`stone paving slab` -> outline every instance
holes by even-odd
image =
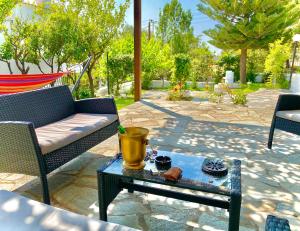
[[[280,131],[275,132],[273,150],[268,150],[266,146],[269,129],[279,91],[269,90],[262,90],[248,95],[248,103],[246,107],[234,105],[224,98],[224,103],[218,104],[205,101],[187,102],[171,102],[165,100],[166,93],[147,91],[147,96],[142,101],[129,106],[120,111],[121,122],[126,126],[143,126],[150,129],[150,142],[153,147],[168,151],[183,152],[189,154],[232,159],[237,158],[242,160],[242,171],[243,199],[241,217],[241,231],[253,231],[264,230],[265,219],[268,214],[272,214],[289,219],[293,230],[300,230],[300,137]],[[108,208],[109,221],[144,230],[206,230],[227,230],[228,214],[223,210],[172,199],[139,193],[129,194],[124,190]],[[53,205],[85,215],[98,218],[98,204],[96,170],[114,155],[118,150],[118,138],[114,136],[50,175],[49,181]],[[14,191],[40,201],[40,185],[38,180],[22,175],[0,173],[0,188]]]

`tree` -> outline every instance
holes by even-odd
[[[249,0],[241,1],[231,0],[227,0],[225,4],[223,0],[201,0],[197,8],[202,12],[218,23],[214,29],[208,30],[204,33],[212,39],[210,43],[215,46],[222,49],[235,49],[241,51],[240,62],[240,77],[241,83],[246,83],[246,71],[247,49],[266,48],[270,42],[271,43],[282,37],[288,37],[291,31],[291,26],[298,20],[298,6],[290,0],[282,0],[278,1],[270,0],[259,0],[255,1]]]
[[[192,61],[192,79],[194,83],[198,81],[208,81],[213,75],[213,66],[215,62],[214,59],[214,55],[210,50],[208,46],[203,42],[201,43],[200,43],[198,47],[191,50],[190,54]]]
[[[146,32],[142,32],[142,51],[143,57],[142,61],[143,77],[142,87],[145,89],[149,89],[152,79],[163,79],[170,76],[173,64],[171,52],[169,44],[163,44],[161,40],[153,36],[150,40],[148,40]],[[116,38],[114,40],[110,46],[109,51],[109,59],[117,56],[128,55],[133,55],[134,48],[133,37],[133,31],[131,27],[125,26],[121,34]],[[102,57],[102,63],[106,63],[103,60],[107,57]]]
[[[286,81],[284,77],[284,73],[286,60],[290,57],[291,51],[291,46],[283,41],[283,39],[278,39],[280,40],[277,40],[269,46],[269,53],[267,56],[265,63],[265,70],[266,72],[271,74],[270,77],[269,82],[273,85],[277,84],[283,85]]]
[[[122,84],[128,80],[128,77],[133,74],[133,56],[129,55],[120,55],[109,59],[107,64],[109,69],[110,77],[110,81],[113,92],[114,90],[115,95],[119,96],[120,94],[120,90],[121,84]]]
[[[94,82],[93,71],[97,63],[107,48],[111,43],[113,39],[118,33],[121,26],[123,24],[126,11],[129,5],[129,0],[125,0],[125,3],[117,4],[115,0],[70,0],[65,6],[77,15],[78,28],[78,32],[80,33],[78,46],[81,46],[83,51],[86,51],[81,54],[90,55],[93,57],[91,62],[87,69],[87,73],[89,82],[89,86],[91,91],[92,96],[96,95],[94,94]]]
[[[11,45],[12,44],[7,44],[5,41],[3,45],[2,43],[0,46],[0,61],[5,62],[7,65],[11,75],[12,73],[13,75],[13,71],[12,70],[10,61],[13,57],[13,49]]]
[[[174,83],[178,85],[179,85],[179,90],[181,91],[184,86],[185,85],[187,80],[189,79],[191,70],[191,63],[190,58],[188,55],[184,54],[179,54],[175,55],[174,65],[173,82]]]
[[[249,50],[247,60],[247,81],[254,82],[256,81],[256,77],[259,73],[260,74],[264,73],[265,67],[265,62],[268,51],[267,49],[251,49],[253,50]]]
[[[0,26],[3,23],[6,18],[10,13],[13,8],[14,8],[16,4],[20,2],[19,0],[0,0]]]
[[[193,29],[191,25],[192,20],[192,16],[191,11],[185,11],[181,4],[178,0],[172,0],[171,2],[166,4],[161,12],[160,11],[157,32],[158,37],[165,43],[169,43],[171,45],[171,49],[173,54],[182,53],[187,53],[189,50],[192,43],[196,41],[193,35]]]
[[[226,50],[228,51],[223,51],[218,60],[218,64],[222,69],[221,76],[220,74],[219,78],[223,78],[225,76],[225,72],[229,70],[233,71],[234,73],[235,79],[238,79],[239,75],[239,57],[235,52],[231,50]]]
[[[171,52],[170,48],[168,44],[163,44],[162,41],[154,37],[149,40],[148,41],[147,37],[145,32],[142,39],[142,49],[143,57],[142,62],[143,76],[143,80],[142,85],[143,89],[149,89],[152,80],[157,79],[164,79],[171,72],[173,64],[172,61]]]
[[[46,65],[50,68],[51,73],[57,72],[61,71],[62,64],[69,63],[74,60],[81,60],[81,53],[85,52],[79,44],[79,40],[78,25],[74,13],[67,8],[66,9],[62,3],[56,2],[58,3],[46,3],[47,5],[43,7],[41,6],[36,9],[36,14],[38,19],[35,23],[36,30],[31,34],[31,47],[34,54],[33,62],[39,67],[40,71],[44,73],[44,70],[41,69],[40,62],[44,61]]]
[[[31,40],[31,36],[34,28],[30,22],[21,19],[16,17],[13,21],[9,26],[9,29],[5,29],[4,36],[5,42],[2,47],[3,50],[9,51],[13,58],[17,67],[22,74],[26,74],[29,72],[30,68],[27,63],[32,61],[32,55],[30,47]]]

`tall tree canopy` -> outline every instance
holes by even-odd
[[[4,35],[5,42],[1,45],[2,49],[0,50],[5,51],[1,56],[4,56],[1,58],[3,61],[8,60],[7,65],[9,63],[9,59],[12,58],[15,62],[18,69],[22,74],[27,74],[31,67],[27,64],[32,61],[32,55],[31,51],[30,46],[32,40],[31,35],[34,30],[34,27],[29,20],[27,21],[17,17],[9,24],[9,28],[5,28]]]
[[[212,29],[208,30],[204,33],[211,38],[210,44],[222,49],[241,49],[240,66],[240,79],[242,83],[246,83],[246,69],[247,49],[266,48],[268,44],[273,42],[279,38],[288,36],[291,31],[291,26],[297,21],[298,10],[296,4],[289,0],[245,0],[243,1],[229,0],[225,2],[222,0],[200,0],[198,7],[199,11],[200,11],[219,23]]]
[[[0,26],[4,21],[7,16],[8,16],[11,11],[15,6],[18,2],[21,2],[18,0],[0,0]]]
[[[80,36],[80,42],[78,45],[83,47],[83,54],[92,55],[93,58],[87,70],[90,88],[92,96],[94,96],[94,84],[93,71],[96,64],[112,41],[113,38],[118,34],[119,30],[123,23],[126,11],[129,6],[129,0],[125,0],[123,4],[119,4],[114,0],[69,0],[67,6],[67,7],[77,15],[78,19],[79,30]]]
[[[76,14],[72,11],[64,6],[64,4],[59,2],[53,3],[48,3],[43,7],[36,7],[36,13],[38,20],[34,21],[35,29],[31,35],[31,48],[36,57],[33,61],[39,68],[41,72],[45,72],[47,70],[42,70],[39,64],[42,60],[50,69],[51,73],[62,71],[61,68],[64,63],[68,64],[73,62],[80,61],[80,58],[85,59],[79,55],[85,51],[80,44],[80,34],[78,33],[80,30],[80,25],[76,19]]]
[[[172,0],[171,2],[166,4],[161,12],[160,12],[158,25],[157,32],[158,37],[161,38],[164,43],[170,43],[173,54],[182,53],[187,53],[191,44],[191,42],[195,39],[193,35],[193,27],[191,26],[192,16],[191,12],[189,10],[187,11],[184,10],[181,4],[178,0]]]

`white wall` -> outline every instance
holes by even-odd
[[[4,62],[0,61],[0,74],[10,74],[7,64]],[[28,74],[37,74],[41,73],[37,66],[33,64],[30,64],[26,63],[26,67],[28,65],[30,66],[30,70],[29,70]],[[17,67],[14,60],[12,60],[10,61],[11,65],[11,68],[13,72],[13,74],[19,74],[21,73]],[[51,73],[51,68],[48,66],[43,62],[41,62],[40,66],[44,73]],[[57,68],[56,64],[55,67],[54,72],[56,72]]]

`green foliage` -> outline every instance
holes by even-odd
[[[161,40],[155,37],[153,37],[149,40],[145,31],[142,35],[142,52],[143,56],[142,61],[142,77],[142,89],[150,89],[151,81],[155,79],[169,79],[171,72],[173,64],[172,60],[172,56],[169,44],[163,44]],[[133,55],[133,43],[134,45],[133,38],[132,29],[130,26],[126,26],[123,31],[113,42],[110,48],[109,56]]]
[[[299,8],[293,1],[287,0],[278,1],[270,0],[260,0],[256,1],[248,0],[243,1],[229,0],[225,5],[223,0],[200,0],[198,7],[200,11],[219,23],[216,27],[205,32],[212,40],[209,42],[218,47],[224,49],[259,48],[266,48],[268,44],[283,36],[287,36],[291,31],[290,26],[297,22],[298,18],[297,16]]]
[[[16,4],[20,2],[19,0],[0,0],[0,27],[1,25],[9,14],[10,14],[11,10],[15,7]]]
[[[246,105],[247,101],[247,99],[246,94],[245,94],[242,92],[237,92],[239,93],[234,93],[231,95],[232,101],[234,104],[241,105]]]
[[[90,98],[92,97],[90,89],[86,87],[80,87],[79,90],[79,99],[83,99]]]
[[[247,65],[247,81],[250,82],[254,83],[257,75],[260,74],[262,74],[264,71],[264,66],[267,54],[268,54],[268,51],[265,49],[256,49],[252,50],[249,50],[248,54]]]
[[[142,62],[143,76],[143,80],[142,85],[143,89],[149,89],[152,80],[157,79],[164,79],[168,78],[171,74],[172,67],[173,65],[172,60],[172,56],[169,44],[164,44],[158,39],[153,37],[148,41],[145,34],[143,34],[142,50],[143,56]]]
[[[120,55],[118,56],[112,57],[109,59],[107,64],[109,69],[109,77],[111,89],[114,93],[116,96],[120,95],[120,90],[121,84],[122,84],[132,76],[133,72],[133,57],[130,55]]]
[[[119,110],[125,107],[134,103],[134,101],[133,97],[127,97],[125,98],[121,97],[119,98],[115,98],[116,105],[118,110]]]
[[[230,70],[234,72],[234,76],[235,80],[238,80],[239,78],[239,56],[234,52],[230,50],[223,52],[222,53],[217,63],[221,69],[219,73],[219,78],[217,78],[221,80],[224,76],[225,78],[225,73]]]
[[[73,61],[80,60],[81,54],[85,50],[77,44],[81,41],[79,41],[78,25],[79,25],[74,12],[67,8],[61,3],[47,3],[47,6],[36,8],[36,15],[38,16],[38,20],[34,23],[35,29],[31,35],[32,43],[31,42],[32,51],[35,56],[33,62],[39,67],[41,72],[47,72],[47,70],[42,70],[40,66],[41,59],[49,66],[52,73],[61,71],[61,67],[64,62],[68,64]]]
[[[174,70],[173,77],[172,79],[174,84],[178,84],[180,86],[180,90],[185,85],[187,80],[189,79],[191,72],[191,64],[190,57],[184,54],[177,54],[176,56],[175,54],[174,65]]]
[[[32,40],[31,35],[35,28],[34,27],[29,20],[27,21],[23,19],[16,17],[10,24],[10,29],[5,29],[4,34],[5,43],[2,46],[1,50],[5,52],[0,55],[4,58],[2,55],[6,56],[6,58],[11,57],[13,58],[15,62],[17,67],[22,74],[27,74],[30,68],[25,62],[32,62],[31,42]]]
[[[168,93],[168,97],[167,99],[171,101],[191,101],[192,99],[192,97],[188,96],[183,96],[181,93],[177,92],[171,91]]]
[[[289,0],[276,1],[272,0],[259,0],[255,1],[249,0],[241,1],[231,0],[227,0],[225,4],[223,0],[200,0],[198,7],[199,10],[214,20],[218,22],[215,28],[205,31],[205,34],[211,38],[210,43],[215,46],[222,49],[240,49],[243,51],[242,60],[246,60],[247,54],[247,49],[267,48],[268,44],[282,37],[289,38],[291,33],[292,27],[298,20],[299,5]],[[240,63],[241,75],[240,77],[243,84],[246,80],[245,63],[244,61]]]
[[[5,62],[7,65],[9,69],[11,75],[12,74],[13,74],[11,67],[10,60],[13,59],[13,49],[12,44],[5,42],[4,43],[0,45],[0,61]]]
[[[109,52],[111,56],[120,55],[122,54],[133,55],[134,49],[134,45],[133,28],[130,28],[128,25],[127,28],[126,26],[121,34],[120,32],[120,35],[114,39],[111,45],[110,44]]]
[[[284,73],[286,60],[288,60],[290,56],[291,52],[291,48],[289,44],[288,43],[284,43],[283,39],[280,39],[269,45],[269,53],[267,56],[265,63],[265,71],[270,74],[268,81],[269,84],[274,86],[278,84],[282,85],[282,87],[286,87],[286,81],[284,77]]]
[[[214,55],[210,50],[208,46],[204,43],[200,43],[199,47],[195,48],[190,51],[190,55],[192,59],[191,63],[192,71],[192,79],[194,87],[195,87],[197,81],[204,81],[208,82],[212,78],[214,74],[213,69],[214,63],[215,65]]]
[[[193,35],[193,29],[191,24],[192,20],[192,15],[190,11],[185,11],[181,4],[178,0],[172,0],[171,2],[166,4],[161,12],[160,12],[158,25],[157,32],[158,37],[165,43],[169,43],[173,54],[183,53],[187,53],[190,49],[191,45],[197,41]]]
[[[93,72],[95,69],[97,63],[118,33],[123,24],[126,11],[129,6],[129,0],[122,1],[125,3],[118,4],[115,0],[69,0],[65,7],[72,12],[74,12],[75,18],[78,24],[78,41],[77,46],[80,46],[82,61],[88,56],[92,55],[92,60],[87,70],[89,85],[92,96],[94,96],[94,79]]]

